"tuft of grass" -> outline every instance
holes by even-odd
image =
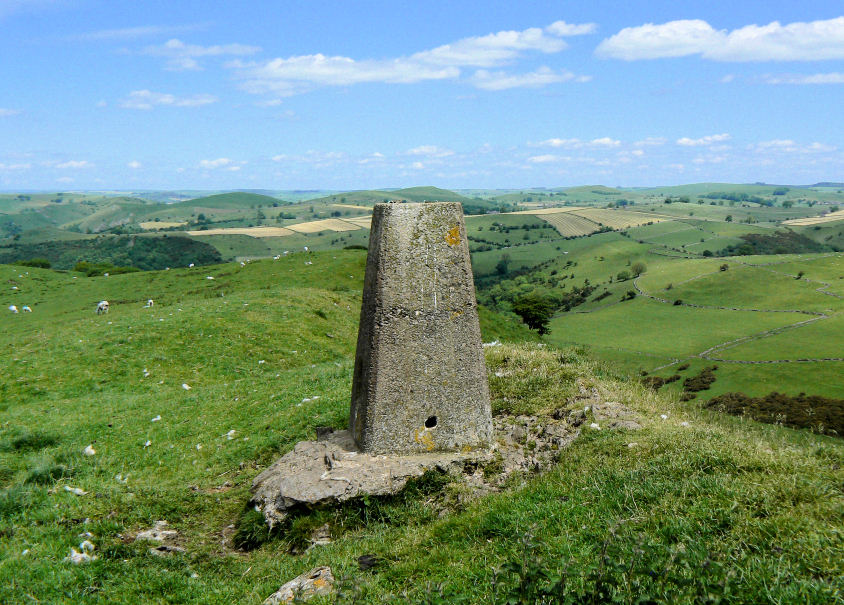
[[[0,451],[11,452],[19,452],[39,450],[54,446],[59,443],[59,438],[55,435],[36,430],[36,431],[23,430],[14,436],[6,439],[0,442]]]
[[[31,492],[21,486],[17,485],[0,491],[0,519],[6,519],[14,516],[25,510],[32,502]]]
[[[73,476],[75,470],[63,464],[50,460],[38,464],[30,470],[24,482],[25,484],[44,485],[49,485],[61,479]]]

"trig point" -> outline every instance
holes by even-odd
[[[491,409],[468,246],[461,204],[457,203],[375,204],[372,221],[352,391],[350,430],[358,447],[366,453],[401,454],[470,449],[488,445],[492,438]]]

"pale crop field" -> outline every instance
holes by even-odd
[[[249,227],[247,228],[235,228],[213,229],[193,231],[187,231],[187,235],[197,236],[220,235],[245,235],[258,238],[265,237],[280,237],[292,235],[294,230],[282,227]]]
[[[590,220],[572,213],[541,214],[540,217],[552,226],[563,236],[577,236],[589,234],[599,229],[599,226],[594,222]]]
[[[183,222],[152,221],[140,222],[139,225],[142,229],[148,230],[155,229],[159,229],[182,226],[188,223]]]
[[[621,229],[669,220],[671,219],[622,210],[598,209],[584,209],[577,210],[576,214],[580,216],[615,229]]]
[[[844,221],[844,210],[838,210],[840,211],[830,213],[826,215],[822,216],[803,218],[788,220],[783,222],[784,225],[789,225],[802,226],[819,224],[824,223],[829,223],[837,221]]]
[[[316,233],[328,230],[342,232],[355,230],[361,228],[360,226],[345,220],[335,219],[323,219],[323,220],[287,225],[288,229],[301,233]]]

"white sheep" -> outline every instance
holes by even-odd
[[[99,315],[105,313],[107,314],[109,310],[109,305],[108,301],[104,300],[101,300],[97,305],[96,309],[96,313]]]
[[[193,268],[194,267],[194,263],[190,263],[189,266],[189,268]]]
[[[21,310],[21,311],[25,313],[28,312],[32,313],[32,309],[27,305],[24,305]]]
[[[154,302],[153,299],[148,299],[147,304],[146,302],[145,308],[149,308],[154,306]]]
[[[7,308],[13,313],[18,313],[18,309],[15,305],[11,305]]]

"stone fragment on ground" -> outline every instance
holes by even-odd
[[[279,605],[293,602],[298,600],[305,601],[315,596],[326,595],[332,593],[334,580],[330,567],[326,566],[319,566],[297,577],[281,586],[278,591],[269,596],[262,604],[267,605]]]
[[[185,549],[178,545],[179,535],[178,531],[171,529],[167,521],[163,520],[158,520],[152,528],[140,532],[135,536],[135,541],[148,541],[158,543],[148,550],[152,555],[163,556],[178,552],[185,552]]]
[[[610,429],[625,429],[636,430],[641,428],[638,418],[634,412],[619,402],[611,402],[596,403],[592,405],[592,410],[595,420],[603,426]]]

